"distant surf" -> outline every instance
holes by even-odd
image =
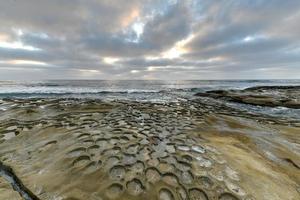
[[[32,96],[45,96],[49,95],[52,96],[83,95],[85,96],[92,95],[91,99],[97,95],[120,94],[128,95],[129,94],[137,94],[144,95],[142,94],[169,93],[178,94],[182,92],[183,95],[190,93],[194,93],[202,91],[221,89],[243,89],[249,87],[264,85],[300,85],[300,80],[217,80],[213,81],[209,80],[169,81],[156,80],[152,81],[136,80],[129,81],[129,80],[118,81],[114,80],[109,81],[99,80],[50,80],[48,81],[0,81],[0,97],[25,97],[29,98]]]
[[[149,81],[139,80],[134,80],[130,81],[126,80],[120,81],[114,80],[110,81],[98,80],[51,80],[47,81],[0,81],[0,100],[5,98],[12,99],[49,98],[53,99],[62,98],[70,98],[101,99],[105,101],[124,100],[146,102],[166,103],[171,102],[176,102],[184,100],[191,100],[196,97],[194,95],[199,92],[214,90],[245,89],[245,88],[257,86],[300,85],[300,80],[214,80],[201,80],[173,81],[153,80]],[[294,118],[300,118],[300,110],[292,109],[269,108],[258,106],[247,105],[236,103],[229,103],[209,98],[207,101],[212,104],[223,103],[240,110],[246,110],[255,113],[262,113],[270,115],[285,115]],[[0,110],[4,110],[6,109],[5,105],[0,105]],[[205,102],[206,98],[202,98]]]

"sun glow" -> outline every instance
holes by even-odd
[[[105,57],[104,56],[103,61],[108,64],[113,64],[118,61],[119,61],[119,58],[111,57]]]
[[[8,60],[4,61],[0,61],[0,63],[14,65],[39,65],[44,66],[48,65],[47,63],[39,61],[29,60]]]
[[[135,73],[139,73],[139,70],[131,70],[130,73],[135,74]]]
[[[89,73],[100,73],[100,71],[99,70],[85,69],[79,69],[80,72]]]
[[[165,58],[171,59],[180,57],[183,54],[187,53],[189,49],[185,48],[185,45],[189,42],[194,38],[194,34],[191,34],[186,38],[177,42],[172,48],[162,53],[162,57]]]
[[[21,49],[31,51],[37,51],[41,49],[32,46],[26,45],[21,42],[7,42],[3,41],[5,42],[0,41],[0,48],[3,47],[1,48],[17,49]]]
[[[138,16],[139,18],[140,12],[141,11],[137,8],[133,8],[135,9],[132,9],[130,13],[128,14],[130,15],[128,15],[121,20],[121,25],[122,27],[126,27],[130,25]]]
[[[5,34],[1,34],[0,32],[0,43],[2,43],[9,40],[10,38],[10,36]]]

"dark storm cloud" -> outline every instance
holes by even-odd
[[[129,79],[204,79],[241,78],[300,78],[300,2],[293,0],[245,0],[241,1],[231,0],[214,0],[210,1],[200,0],[134,0],[130,1],[94,0],[87,1],[81,0],[68,1],[64,0],[43,1],[39,0],[0,0],[0,78],[3,79],[70,78]]]

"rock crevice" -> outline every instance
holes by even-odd
[[[17,176],[14,172],[12,168],[6,165],[4,165],[0,160],[0,176],[4,178],[7,182],[9,182],[14,190],[18,192],[23,199],[28,200],[39,200],[39,198],[30,191],[22,182]]]

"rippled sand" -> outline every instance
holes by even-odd
[[[85,199],[97,200],[114,199],[160,199],[164,200],[181,199],[201,200],[212,199],[230,200],[241,199],[266,199],[279,200],[286,199],[295,200],[300,199],[300,124],[298,120],[291,121],[284,118],[273,118],[266,116],[258,116],[228,108],[223,105],[209,105],[197,100],[161,104],[134,102],[103,102],[99,100],[51,99],[13,100],[7,99],[1,102],[0,129],[0,159],[4,164],[12,167],[16,175],[22,180],[24,185],[41,199],[62,199],[66,200]],[[22,199],[19,195],[4,178],[0,178],[0,199]]]

